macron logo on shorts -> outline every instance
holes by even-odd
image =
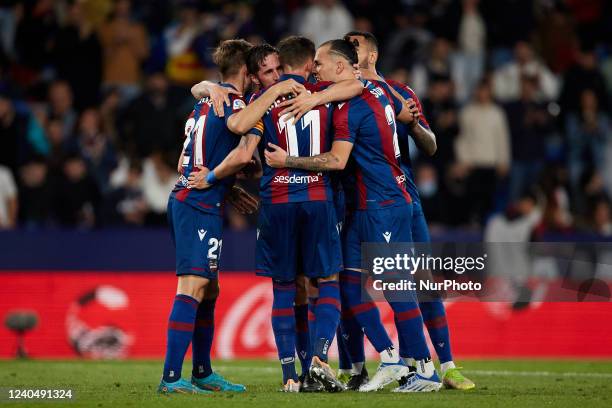
[[[391,238],[391,232],[387,231],[382,234],[387,243],[389,243]]]
[[[200,241],[204,241],[203,240],[207,233],[207,231],[203,229],[199,229],[198,232],[199,237]]]

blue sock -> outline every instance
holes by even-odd
[[[312,358],[313,352],[313,348],[316,341],[315,309],[316,307],[317,297],[309,297],[308,310],[308,321],[309,343],[309,358],[307,364],[307,368],[309,369]]]
[[[316,341],[313,348],[313,354],[323,361],[327,362],[329,348],[334,338],[338,325],[340,317],[340,293],[338,281],[324,281],[319,283],[319,295],[316,306],[315,311]]]
[[[360,363],[365,362],[364,335],[363,331],[359,324],[348,307],[345,307],[346,311],[343,311],[341,323],[342,340],[344,344],[351,363]]]
[[[394,312],[394,318],[400,341],[400,356],[405,357],[410,357],[419,360],[430,358],[430,355],[423,330],[423,321],[417,302],[405,301],[403,302],[389,302],[390,305]]]
[[[166,382],[173,382],[178,381],[181,377],[182,367],[185,354],[192,339],[194,328],[194,323],[198,306],[198,301],[190,296],[180,294],[175,296],[171,313],[169,319],[167,334],[167,348],[164,366],[163,379]]]
[[[192,375],[197,378],[204,378],[212,374],[211,359],[211,350],[213,342],[214,332],[214,314],[216,299],[204,299],[200,304],[197,311],[192,343],[193,368]]]
[[[283,385],[291,378],[297,382],[298,378],[295,367],[295,352],[296,324],[293,305],[295,299],[296,291],[295,282],[279,282],[273,281],[273,292],[274,296],[272,314],[272,326],[278,352],[279,359],[281,363],[283,374]]]
[[[343,331],[343,321],[342,317],[336,333],[337,344],[339,359],[339,370],[349,370],[352,368],[351,361],[348,351],[346,342],[342,335]]]
[[[453,360],[451,349],[449,329],[447,323],[444,304],[441,299],[419,303],[424,322],[434,347],[440,363],[444,363]]]
[[[350,308],[351,312],[373,346],[379,353],[393,346],[391,339],[387,333],[381,320],[379,311],[374,302],[370,301],[362,301],[361,284],[361,273],[356,271],[344,270],[341,274],[342,293],[343,303],[347,304]],[[364,293],[364,296],[370,296]]]
[[[304,304],[302,305],[295,305],[294,310],[296,322],[296,349],[301,365],[301,370],[303,376],[308,372],[311,358],[309,325],[308,316],[308,312],[309,304]]]

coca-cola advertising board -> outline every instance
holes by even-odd
[[[8,315],[23,311],[34,312],[38,318],[37,326],[25,334],[25,349],[32,358],[161,358],[164,353],[167,320],[176,286],[176,278],[172,272],[102,272],[74,271],[66,272],[48,271],[10,272],[1,272],[0,301],[0,316],[4,321]],[[520,310],[513,310],[510,304],[496,302],[448,302],[446,306],[452,341],[452,348],[456,358],[483,357],[612,357],[612,333],[607,326],[612,318],[612,302],[576,303],[546,302],[534,303]],[[270,281],[245,272],[221,274],[221,294],[217,304],[213,353],[215,358],[225,359],[275,357],[276,353],[270,321],[272,294]],[[0,358],[15,356],[17,336],[3,325],[0,329]],[[385,325],[396,340],[392,314],[386,304],[378,303]],[[367,351],[371,359],[376,358],[374,351],[367,343]]]

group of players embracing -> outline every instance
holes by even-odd
[[[378,46],[375,36],[366,32],[350,32],[342,39],[329,40],[317,48],[310,39],[294,36],[283,39],[275,48],[267,44],[254,46],[243,40],[222,41],[213,56],[223,80],[220,84],[204,81],[191,88],[198,101],[187,122],[183,150],[178,163],[179,179],[168,202],[168,218],[176,250],[177,291],[169,321],[166,359],[159,392],[202,393],[247,390],[243,385],[231,383],[212,370],[210,356],[214,330],[214,307],[219,293],[218,263],[222,245],[222,211],[226,200],[245,213],[259,209],[256,250],[256,274],[272,278],[273,288],[272,326],[282,368],[284,392],[304,392],[357,390],[363,392],[376,391],[395,381],[399,383],[394,392],[433,392],[443,387],[466,390],[475,387],[453,363],[444,306],[441,299],[388,301],[393,312],[400,347],[395,347],[381,320],[377,306],[362,288],[361,243],[429,242],[429,234],[413,179],[408,149],[409,136],[426,155],[436,152],[436,140],[422,113],[418,98],[408,86],[382,78],[376,70]],[[260,203],[233,183],[238,173],[260,176]],[[370,379],[365,366],[364,334],[380,355],[380,366]],[[340,371],[336,374],[328,365],[328,352],[336,334],[340,358]],[[181,379],[182,361],[191,342],[193,351],[192,380]],[[441,364],[441,376],[435,371],[424,333],[425,324]],[[301,364],[301,375],[297,374],[295,360],[296,351]]]

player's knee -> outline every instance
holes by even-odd
[[[337,281],[338,279],[338,274],[334,274],[324,278],[319,278],[319,282],[324,282]]]
[[[204,293],[204,299],[209,300],[214,300],[218,298],[220,290],[219,286],[219,282],[218,279],[213,279],[206,285]]]
[[[310,298],[318,298],[319,294],[318,284],[317,279],[308,279],[306,283],[307,295]]]
[[[179,276],[177,290],[177,294],[189,296],[195,299],[199,302],[203,301],[205,288],[209,281],[208,279],[203,277],[190,275],[186,275],[184,276]]]
[[[296,281],[296,290],[295,305],[303,305],[308,303],[307,279],[306,277],[300,276]]]

